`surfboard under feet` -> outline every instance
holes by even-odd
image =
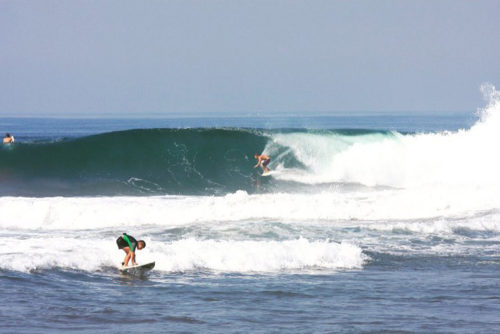
[[[141,274],[146,272],[149,271],[155,267],[155,263],[154,261],[149,263],[144,264],[140,264],[132,266],[123,267],[123,266],[119,269],[122,273],[135,274]]]

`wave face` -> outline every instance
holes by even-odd
[[[2,183],[6,184],[10,194],[33,195],[108,195],[173,194],[219,194],[249,188],[248,184],[252,182],[252,173],[253,153],[262,150],[267,140],[265,136],[243,130],[203,129],[150,129],[113,132],[70,140],[47,143],[18,144],[9,150],[3,150],[0,165],[3,177]]]
[[[59,195],[66,196],[170,195],[224,195],[241,190],[249,193],[310,192],[337,187],[383,187],[448,192],[451,197],[459,190],[465,192],[489,191],[494,196],[500,187],[500,159],[491,145],[500,142],[500,100],[496,89],[485,87],[491,102],[480,114],[480,119],[469,129],[447,132],[406,134],[390,131],[358,130],[260,130],[238,129],[153,129],[112,132],[69,140],[41,143],[22,143],[0,149],[0,195],[14,195],[39,197]],[[260,151],[273,157],[269,166],[274,172],[271,177],[261,177],[261,171],[253,168],[255,161],[253,154]]]
[[[484,87],[490,101],[489,105],[478,114],[480,118],[470,129],[448,132],[409,134],[393,133],[374,133],[346,136],[336,133],[323,135],[304,133],[275,134],[272,141],[266,147],[266,151],[272,155],[279,151],[282,146],[288,147],[299,163],[308,167],[304,169],[291,170],[278,165],[280,172],[276,174],[277,179],[309,184],[336,183],[349,183],[365,185],[369,187],[380,186],[408,189],[428,187],[434,189],[446,187],[450,188],[489,189],[497,189],[500,185],[500,159],[493,146],[500,141],[500,100],[498,91],[491,87]]]
[[[3,195],[40,196],[111,195],[220,195],[242,190],[249,192],[277,190],[280,183],[269,179],[261,182],[260,175],[253,167],[257,161],[252,156],[284,136],[299,136],[324,138],[326,144],[334,146],[334,150],[340,151],[352,141],[360,140],[373,131],[352,130],[332,131],[263,131],[240,129],[147,129],[105,133],[76,139],[45,143],[22,143],[1,151],[0,169],[3,176],[1,180]],[[273,165],[279,168],[306,170],[308,166],[295,156],[287,143],[272,145]],[[370,137],[385,136],[385,133],[376,133]],[[282,182],[280,186],[285,186],[287,182]]]

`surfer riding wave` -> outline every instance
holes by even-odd
[[[138,241],[133,237],[124,233],[116,241],[117,245],[119,249],[123,249],[126,255],[122,264],[126,268],[131,259],[132,265],[137,265],[135,261],[135,251],[136,249],[140,250],[146,247],[146,244],[144,240],[140,240]]]
[[[258,160],[257,164],[253,167],[256,168],[260,165],[263,169],[265,174],[266,173],[270,172],[270,170],[267,166],[270,162],[271,160],[269,156],[262,154],[260,155],[255,153],[254,158]]]

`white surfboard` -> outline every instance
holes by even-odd
[[[261,175],[264,176],[269,176],[275,173],[275,171],[268,171],[270,172],[265,172]]]
[[[153,262],[131,266],[124,267],[122,266],[119,270],[123,273],[131,274],[134,275],[138,275],[143,274],[150,270],[154,268],[155,264],[154,260]]]

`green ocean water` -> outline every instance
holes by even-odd
[[[240,190],[255,192],[260,170],[254,169],[255,161],[254,154],[263,152],[267,145],[272,145],[275,136],[310,136],[319,141],[324,138],[332,149],[339,151],[357,142],[366,142],[368,137],[374,140],[393,137],[392,131],[355,130],[276,130],[224,128],[198,129],[146,129],[118,131],[73,138],[66,138],[23,143],[19,141],[0,150],[0,169],[4,176],[0,181],[0,194],[30,195],[35,196],[60,195],[68,196],[81,195],[164,195],[168,194],[187,195],[219,195]],[[278,143],[273,146],[273,165],[288,168],[307,169],[290,146],[285,143]],[[276,190],[277,183],[267,179],[259,191]]]

